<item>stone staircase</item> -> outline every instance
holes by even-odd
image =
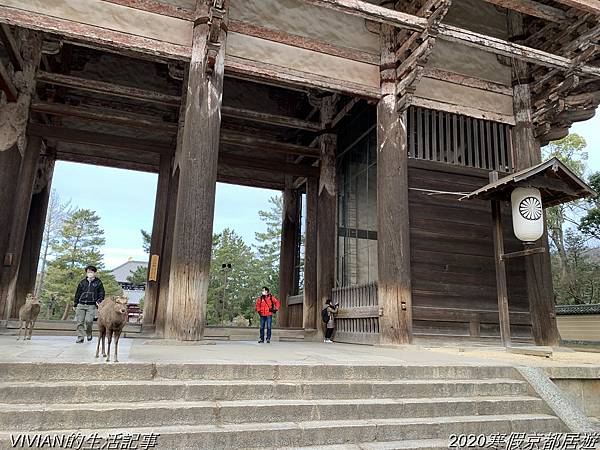
[[[0,447],[10,448],[10,434],[89,434],[159,433],[157,449],[287,448],[342,449],[360,448],[379,449],[447,449],[450,434],[484,434],[520,432],[566,432],[565,427],[512,367],[449,366],[382,366],[234,364],[135,364],[3,363],[0,367]]]

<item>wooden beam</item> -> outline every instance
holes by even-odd
[[[300,222],[300,208],[299,195],[298,191],[292,188],[292,180],[290,176],[286,176],[285,185],[285,189],[283,193],[283,213],[281,227],[280,260],[279,265],[279,294],[281,302],[281,308],[277,323],[282,327],[289,327],[289,313],[287,307],[287,301],[288,297],[294,294],[294,275],[298,242]]]
[[[188,341],[202,339],[206,318],[212,247],[213,243],[213,227],[221,119],[221,105],[223,92],[224,64],[226,41],[227,10],[213,7],[210,14],[216,18],[214,22],[196,24],[193,31],[192,56],[188,74],[186,106],[181,144],[181,150],[178,154],[178,184],[177,207],[174,222],[174,235],[169,281],[169,300],[166,313],[165,337]],[[223,21],[223,26],[212,27],[220,22],[219,16]]]
[[[64,19],[5,6],[0,6],[0,21],[12,25],[52,33],[70,38],[104,45],[112,48],[116,51],[123,50],[130,50],[169,59],[174,59],[186,61],[190,61],[191,47],[157,40],[108,29]]]
[[[306,219],[305,242],[304,275],[303,323],[303,328],[308,329],[316,329],[319,320],[318,316],[320,309],[318,302],[317,279],[317,232],[318,184],[318,180],[315,178],[307,178],[306,191]]]
[[[10,28],[7,24],[0,24],[0,39],[2,42],[9,59],[12,64],[15,71],[19,71],[23,70],[24,62],[20,52],[20,48],[13,35]]]
[[[517,258],[524,257],[536,254],[543,253],[547,251],[546,249],[542,247],[537,247],[539,248],[531,248],[520,251],[517,251],[508,253],[504,253],[500,256],[502,260]]]
[[[376,5],[371,4],[365,1],[355,0],[304,0],[304,2],[310,4],[335,10],[343,13],[386,24],[396,27],[420,31],[426,28],[428,24],[427,19],[422,18]]]
[[[14,181],[16,185],[14,210],[13,210],[9,244],[6,255],[2,255],[5,264],[0,268],[0,313],[4,319],[9,319],[14,311],[13,306],[16,301],[16,293],[18,274],[26,232],[27,221],[29,213],[39,155],[42,149],[43,143],[41,138],[30,136],[27,142],[27,146],[20,167],[18,179]],[[8,255],[10,255],[10,264],[6,264]]]
[[[161,155],[160,160],[160,166],[156,194],[152,232],[151,236],[148,269],[149,276],[152,259],[158,259],[158,269],[160,269],[162,263],[161,258],[164,241],[168,210],[169,188],[171,180],[172,156]],[[154,324],[159,297],[160,281],[160,270],[157,270],[157,275],[155,280],[148,280],[144,298],[144,306],[143,323],[146,325]]]
[[[527,279],[527,291],[532,323],[532,332],[537,344],[546,345],[558,345],[560,341],[554,310],[554,304],[551,266],[549,252],[525,258],[525,267]],[[515,118],[515,126],[512,131],[512,148],[515,149],[514,164],[515,170],[522,170],[540,163],[542,159],[541,149],[534,135],[531,114],[531,94],[527,81],[529,77],[529,68],[521,61],[513,60],[512,65],[513,88],[514,92],[513,101],[513,107]],[[508,30],[510,36],[522,36],[524,31],[522,16],[518,13],[509,11],[508,18]],[[541,240],[537,243],[539,247],[549,248],[546,231]]]
[[[425,77],[443,81],[447,81],[452,83],[483,90],[512,96],[513,93],[512,88],[506,85],[478,78],[472,77],[454,72],[444,70],[432,67],[424,67],[423,77]]]
[[[342,109],[337,113],[332,122],[331,127],[334,128],[340,123],[343,119],[354,107],[361,99],[356,97],[351,99],[350,99]]]
[[[374,100],[378,99],[378,90],[371,86],[341,80],[274,65],[245,59],[228,55],[226,62],[226,73],[230,76],[237,78],[281,86],[306,92],[310,86],[319,88],[333,92],[337,92]]]
[[[335,254],[337,235],[336,224],[337,196],[336,159],[337,136],[331,129],[331,124],[335,113],[337,96],[329,95],[321,98],[321,122],[323,130],[328,131],[320,136],[319,140],[321,159],[318,194],[317,251],[317,306],[319,310],[323,308],[327,299],[332,299],[332,290],[335,285],[335,268],[336,254]],[[323,332],[322,327],[318,327],[319,337]]]
[[[18,98],[18,92],[9,73],[9,72],[2,61],[0,61],[0,89],[6,94],[7,102],[16,102]]]
[[[135,128],[139,128],[149,130],[159,130],[168,132],[173,134],[177,132],[177,124],[157,120],[153,120],[137,117],[126,116],[115,111],[97,110],[85,107],[46,102],[36,100],[32,101],[31,110],[35,112],[47,114],[55,116],[74,117],[105,123],[110,123]]]
[[[161,15],[179,18],[190,21],[194,21],[199,15],[204,16],[208,15],[208,8],[206,5],[202,5],[202,10],[199,12],[194,11],[168,4],[154,0],[102,0],[105,2],[112,3]]]
[[[347,59],[374,64],[378,63],[378,55],[335,45],[319,40],[262,27],[252,24],[244,22],[231,20],[229,24],[229,30],[239,33],[289,45]]]
[[[115,148],[120,149],[163,154],[173,154],[173,148],[162,143],[135,138],[112,135],[96,132],[56,127],[45,125],[29,123],[28,132],[32,135],[65,142]]]
[[[566,14],[563,10],[556,8],[537,2],[529,0],[485,0],[486,2],[504,7],[504,8],[520,12],[531,16],[540,18],[549,21],[557,23],[562,23],[568,19]]]
[[[220,152],[219,155],[219,163],[227,166],[254,169],[261,172],[274,173],[279,173],[296,176],[307,177],[318,177],[319,173],[319,169],[317,167],[276,161],[238,156]]]
[[[377,108],[377,153],[378,157],[377,170],[377,209],[378,231],[377,242],[378,264],[378,296],[379,306],[383,308],[383,315],[379,318],[380,334],[380,343],[385,344],[406,344],[412,342],[412,291],[411,282],[408,183],[408,164],[406,112],[397,112],[395,73],[389,73],[390,62],[397,60],[394,50],[395,32],[390,26],[381,26],[381,89],[382,97]]]
[[[309,131],[320,131],[320,125],[318,123],[287,116],[276,115],[227,106],[222,106],[222,113],[224,117],[241,119],[259,123],[261,123]]]
[[[91,154],[79,151],[75,152],[68,151],[62,150],[57,151],[57,160],[64,161],[87,164],[95,166],[113,167],[114,168],[130,170],[142,172],[155,173],[159,173],[159,166],[158,162],[154,164],[132,160],[131,158],[127,159],[118,159],[111,155],[106,155],[102,152]]]
[[[569,59],[532,48],[477,33],[449,25],[439,24],[435,30],[430,30],[431,35],[448,41],[452,41],[493,53],[520,59],[534,64],[570,70],[574,68],[573,62]],[[399,12],[358,0],[304,0],[304,2],[324,7],[396,27],[418,31],[422,31],[430,27],[427,19]],[[560,0],[564,2],[571,2],[581,8],[586,6],[600,15],[600,7],[596,10],[596,4],[600,4],[597,0]],[[600,69],[592,66],[580,66],[575,71],[596,77],[600,77]]]
[[[131,99],[171,106],[179,107],[181,100],[180,96],[171,95],[149,90],[131,87],[73,76],[39,71],[37,78],[38,82],[77,89],[80,90],[116,96]]]
[[[221,133],[221,142],[225,144],[264,151],[266,153],[270,152],[286,154],[299,155],[319,158],[319,150],[304,146],[278,142],[250,136],[237,132],[222,130]]]
[[[538,65],[572,71],[596,77],[600,77],[600,68],[592,66],[584,66],[576,67],[571,59],[521,45],[462,29],[453,26],[441,24],[436,34],[441,39],[453,42],[457,42],[467,46],[480,49],[489,52],[514,58],[523,61]]]
[[[497,296],[499,315],[500,333],[502,342],[505,347],[510,346],[511,339],[510,332],[510,323],[508,299],[508,291],[505,262],[502,256],[504,255],[504,243],[502,223],[501,201],[493,200],[492,205],[493,237],[495,266],[496,270],[496,282]],[[491,182],[496,180],[490,179]]]
[[[567,6],[573,8],[583,11],[589,12],[596,15],[600,15],[600,1],[596,0],[555,0],[556,2]]]

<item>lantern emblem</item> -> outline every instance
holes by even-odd
[[[523,188],[519,187],[514,189],[511,194],[513,229],[516,237],[523,242],[531,243],[537,241],[543,234],[544,229],[543,208],[540,191],[535,188]]]
[[[540,219],[542,215],[542,205],[540,201],[535,197],[527,197],[521,201],[519,205],[519,212],[523,218],[534,221]]]

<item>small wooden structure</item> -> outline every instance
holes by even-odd
[[[280,274],[280,297],[294,299],[281,308],[280,325],[320,331],[320,311],[327,296],[341,301],[339,338],[351,342],[409,343],[417,336],[457,337],[481,341],[498,339],[499,333],[496,280],[488,201],[463,202],[426,194],[432,190],[472,192],[487,184],[490,170],[510,174],[541,162],[540,145],[566,135],[571,123],[592,117],[600,101],[599,6],[588,0],[368,0],[0,0],[0,319],[12,318],[34,282],[54,162],[64,160],[159,173],[151,243],[150,272],[145,301],[144,327],[154,328],[157,335],[192,341],[203,337],[209,277],[216,181],[281,190],[284,197]],[[512,337],[547,344],[557,343],[548,253],[512,263],[507,273]],[[303,286],[298,281],[301,232],[305,235]],[[505,241],[506,252],[521,250],[521,245],[511,237]],[[300,217],[305,201],[306,221]]]
[[[524,250],[508,253],[504,253],[504,237],[502,223],[502,202],[510,201],[512,191],[519,187],[530,187],[540,189],[542,208],[553,206],[591,196],[597,196],[596,192],[578,177],[556,157],[545,162],[499,179],[497,172],[490,172],[491,183],[463,197],[462,199],[481,199],[490,201],[492,210],[494,235],[494,251],[496,270],[496,282],[498,293],[498,303],[501,338],[505,347],[510,346],[510,325],[506,267],[506,261],[515,258],[538,258],[547,252],[541,241],[534,245],[526,244]],[[555,336],[548,336],[548,340],[553,341],[559,339],[558,330],[550,329],[546,332],[556,332]],[[548,312],[549,316],[553,316],[552,312]],[[545,327],[540,323],[540,328]]]

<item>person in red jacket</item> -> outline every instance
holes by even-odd
[[[278,299],[270,293],[269,287],[263,287],[261,295],[257,298],[256,309],[260,317],[260,339],[257,343],[264,343],[264,329],[266,324],[267,332],[266,342],[270,343],[272,328],[272,321],[273,315],[280,307],[280,303]]]

